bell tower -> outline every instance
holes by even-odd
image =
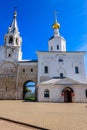
[[[22,39],[20,35],[20,33],[18,29],[17,21],[16,17],[17,19],[17,13],[15,10],[14,14],[13,19],[11,26],[8,28],[8,32],[4,35],[4,45],[6,49],[7,55],[6,53],[7,59],[13,60],[16,60],[17,61],[22,59],[22,54],[21,47]]]

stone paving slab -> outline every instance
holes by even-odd
[[[52,130],[87,130],[87,104],[85,103],[47,103],[29,102],[19,101],[13,100],[15,101],[6,101],[2,100],[1,102],[0,100],[0,117],[8,118],[17,121],[22,122],[33,125],[45,128]]]

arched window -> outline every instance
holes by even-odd
[[[18,45],[18,38],[16,38],[16,45]]]
[[[11,54],[9,54],[8,57],[11,57]]]
[[[60,78],[63,78],[64,77],[63,73],[60,73]]]
[[[77,66],[75,66],[75,73],[78,74],[79,72],[79,67]]]
[[[53,51],[53,46],[51,46],[51,51]]]
[[[59,50],[59,45],[57,45],[57,50]]]
[[[49,98],[49,90],[47,88],[44,92],[44,96],[45,98]]]

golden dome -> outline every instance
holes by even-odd
[[[55,22],[52,26],[53,29],[59,29],[60,28],[60,24],[56,22],[56,24]]]

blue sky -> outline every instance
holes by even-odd
[[[54,23],[54,13],[55,9],[57,11],[58,21],[59,22],[61,26],[60,30],[60,34],[66,39],[67,49],[67,51],[73,51],[82,50],[87,51],[87,0],[2,0],[4,1],[0,1],[0,45],[3,45],[4,43],[4,34],[7,33],[8,28],[11,24],[13,17],[14,8],[16,5],[17,9],[17,14],[18,14],[17,18],[19,30],[23,40],[22,44],[23,58],[24,59],[36,59],[36,51],[38,50],[43,51],[47,51],[48,49],[48,41],[49,39],[53,34],[52,24]]]

